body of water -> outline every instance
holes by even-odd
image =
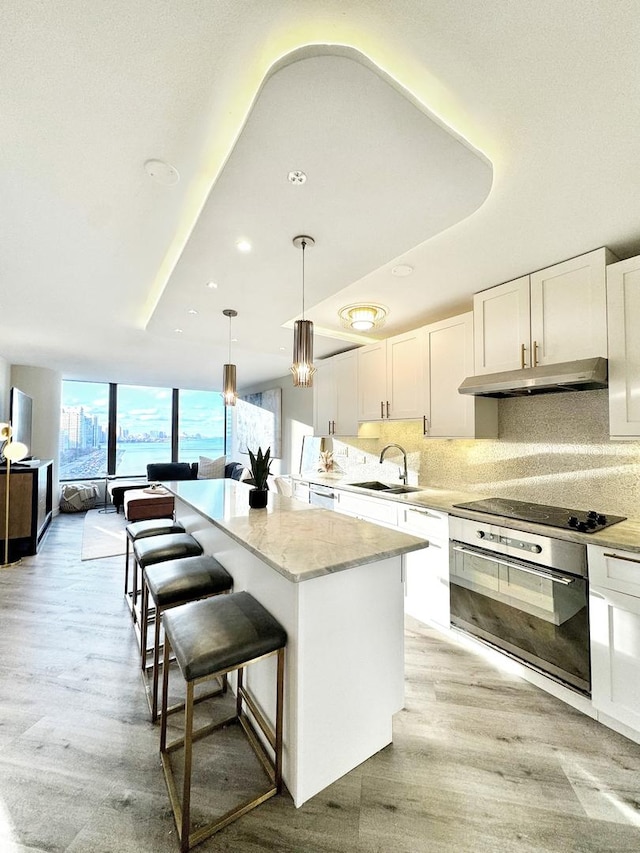
[[[116,476],[146,476],[146,466],[151,463],[171,462],[171,441],[164,442],[128,442],[116,444]],[[75,459],[60,466],[60,479],[100,478],[106,476],[106,448],[90,450]],[[210,438],[184,439],[179,442],[179,462],[198,462],[200,455],[215,459],[223,455],[224,441],[222,437]]]

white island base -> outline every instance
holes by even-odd
[[[289,634],[286,652],[283,777],[297,807],[390,743],[392,739],[392,717],[404,704],[403,667],[404,642],[402,556],[395,556],[293,583],[190,506],[176,499],[176,516],[202,544],[206,553],[216,557],[234,577],[234,590],[248,590],[280,621]],[[275,704],[275,658],[256,663],[246,672],[247,681],[269,719],[273,720]]]

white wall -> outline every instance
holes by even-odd
[[[0,422],[7,422],[9,415],[9,394],[11,383],[10,377],[11,371],[9,362],[0,356]]]
[[[313,434],[313,389],[301,388],[294,387],[291,374],[262,384],[240,389],[239,395],[258,392],[276,388],[282,388],[282,458],[274,463],[271,473],[278,474],[297,473],[300,459],[303,434]]]

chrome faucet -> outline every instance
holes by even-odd
[[[403,472],[401,469],[398,476],[406,486],[408,478],[407,463],[407,453],[399,444],[389,444],[382,449],[380,456],[379,462],[382,463],[386,452],[391,448],[397,448],[403,455]]]

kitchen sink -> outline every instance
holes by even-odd
[[[388,494],[406,494],[422,490],[419,487],[405,486],[395,486],[383,483],[379,481],[367,481],[360,483],[355,483],[349,484],[353,487],[384,492]]]

